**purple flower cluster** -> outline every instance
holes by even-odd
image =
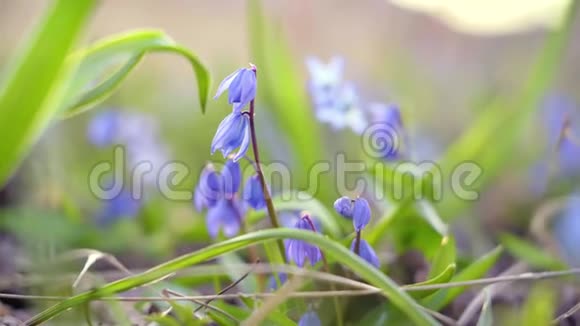
[[[350,249],[372,265],[378,268],[380,264],[379,260],[373,248],[363,239],[361,237],[362,230],[369,224],[371,217],[371,212],[369,204],[367,200],[363,198],[351,199],[345,196],[344,196],[337,199],[334,204],[334,207],[337,212],[344,217],[352,220],[354,228],[356,233],[356,237],[351,244]]]
[[[197,211],[201,211],[207,208],[206,222],[209,234],[215,239],[221,230],[225,236],[231,237],[239,233],[243,217],[248,207],[259,210],[265,206],[264,199],[260,183],[256,181],[255,175],[248,178],[244,187],[244,193],[241,200],[238,194],[242,181],[242,175],[239,163],[232,160],[228,160],[219,174],[211,164],[206,165],[202,171],[194,193],[194,205]]]
[[[400,111],[398,106],[373,103],[363,105],[357,94],[352,82],[343,80],[344,68],[344,60],[339,57],[333,57],[327,65],[318,59],[311,57],[305,61],[310,75],[308,85],[309,92],[315,109],[316,118],[321,122],[329,124],[337,131],[348,127],[358,134],[363,134],[368,127],[373,126],[374,133],[381,132],[389,136],[382,139],[387,142],[397,142],[383,145],[380,155],[386,160],[396,160],[401,158],[400,153],[404,138],[404,131]]]

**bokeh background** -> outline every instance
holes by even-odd
[[[306,57],[315,56],[326,62],[333,56],[342,56],[346,63],[345,78],[353,82],[363,103],[395,103],[400,106],[407,131],[421,141],[416,144],[437,161],[455,141],[471,129],[481,115],[495,102],[516,103],[551,32],[559,28],[569,1],[422,1],[418,0],[320,1],[263,1],[261,8],[244,1],[161,1],[105,0],[97,7],[83,40],[85,44],[113,33],[147,27],[162,29],[178,42],[193,50],[209,68],[213,79],[212,96],[219,81],[234,70],[251,62],[259,65],[258,136],[265,161],[282,161],[297,171],[293,176],[297,190],[304,186],[304,168],[309,159],[328,160],[343,151],[355,158],[361,158],[359,136],[349,130],[337,131],[316,121],[308,95]],[[112,159],[113,147],[96,148],[86,136],[91,119],[101,112],[113,110],[145,117],[152,123],[136,127],[144,137],[155,137],[153,155],[186,163],[193,171],[176,189],[193,190],[202,167],[209,160],[222,161],[221,155],[210,156],[209,149],[215,130],[229,109],[225,99],[211,100],[204,116],[200,111],[194,76],[186,61],[165,53],[148,56],[109,99],[86,114],[52,124],[1,194],[3,208],[0,220],[6,253],[2,252],[0,264],[8,271],[20,268],[20,255],[11,255],[12,250],[23,252],[22,257],[49,256],[66,249],[84,247],[115,253],[127,266],[146,267],[209,243],[203,214],[196,213],[190,200],[172,201],[155,194],[133,214],[126,214],[104,226],[96,221],[105,204],[91,193],[86,181],[92,167],[99,162]],[[572,177],[557,178],[541,169],[558,159],[558,151],[549,140],[550,128],[545,113],[553,105],[578,115],[580,75],[580,23],[574,24],[554,79],[534,104],[532,121],[519,132],[506,157],[498,158],[501,168],[492,171],[481,190],[480,200],[455,206],[439,205],[441,218],[450,222],[463,256],[477,257],[497,244],[499,235],[508,232],[531,240],[530,223],[535,211],[548,200],[573,195],[576,183]],[[0,0],[0,67],[6,65],[48,5],[47,1]],[[378,249],[383,255],[418,250],[429,256],[436,240],[434,235],[404,233],[407,237],[431,239],[422,243],[397,235],[390,235],[399,244]],[[580,223],[571,221],[564,234],[547,228],[549,240],[561,244],[555,253],[574,266],[580,263],[580,255],[559,250],[570,242],[561,238],[580,236]],[[315,129],[321,147],[301,152],[310,158],[302,160],[295,150],[306,146],[307,140],[295,137],[298,129],[289,124]],[[332,187],[325,187],[313,195],[329,209],[340,194]],[[258,52],[256,32],[268,33],[271,41]],[[283,110],[301,111],[298,120],[284,120]],[[502,145],[503,138],[499,137],[485,145],[491,150]],[[253,24],[258,16],[265,20],[266,32]],[[506,115],[519,108],[504,105]],[[509,134],[510,124],[496,132]],[[9,134],[1,141],[10,141]],[[571,155],[578,158],[580,150]]]

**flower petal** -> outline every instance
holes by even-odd
[[[223,80],[222,81],[218,87],[218,89],[215,96],[214,95],[214,99],[217,99],[225,90],[229,88],[232,82],[235,78],[240,72],[243,68],[242,68],[235,71],[229,75]]]
[[[366,199],[362,198],[357,198],[354,203],[353,208],[352,217],[353,215],[353,224],[356,231],[359,231],[367,225],[370,221],[371,216],[371,212],[370,207]]]
[[[247,117],[244,116],[244,118],[243,137],[238,151],[236,155],[234,156],[233,161],[236,162],[245,155],[249,147],[251,137],[250,136],[249,122],[247,118]]]
[[[212,141],[211,150],[211,154],[213,155],[217,149],[222,148],[230,130],[235,120],[236,114],[232,113],[227,116],[222,121],[219,125]]]

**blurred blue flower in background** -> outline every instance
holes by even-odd
[[[233,158],[234,161],[237,161],[244,156],[248,149],[250,142],[249,117],[247,115],[240,112],[232,112],[221,122],[212,141],[211,150],[211,154],[214,154],[216,150],[220,149],[224,157],[228,157],[236,148],[240,148]]]
[[[557,182],[566,181],[572,178],[580,176],[580,111],[572,99],[561,94],[553,94],[545,98],[540,109],[540,115],[543,128],[545,130],[546,144],[545,156],[530,170],[533,191],[537,194],[541,194],[546,191],[549,182],[553,179]]]
[[[120,118],[118,112],[114,111],[103,111],[96,114],[89,123],[87,130],[87,139],[94,145],[100,147],[111,146],[118,142],[118,134]]]
[[[260,182],[259,177],[257,174],[249,177],[246,182],[244,187],[243,196],[244,201],[251,207],[256,210],[263,209],[266,205],[264,194],[262,189],[262,185]]]
[[[124,147],[127,161],[126,170],[133,171],[139,164],[146,163],[152,168],[149,172],[143,175],[141,180],[146,187],[142,189],[126,189],[113,199],[102,201],[102,207],[96,218],[98,223],[102,225],[110,225],[116,217],[119,218],[125,216],[135,216],[139,211],[140,206],[144,204],[150,196],[149,192],[156,188],[158,173],[168,160],[166,147],[161,143],[156,122],[152,117],[139,113],[132,113],[113,110],[104,110],[95,114],[89,122],[87,129],[87,137],[90,143],[98,147],[103,147],[117,145]],[[133,193],[139,193],[138,197],[144,197],[138,200],[133,198]]]
[[[227,88],[228,92],[228,102],[233,105],[234,112],[238,112],[255,98],[257,87],[257,80],[254,66],[251,68],[242,68],[237,70],[225,78],[220,84],[214,99],[217,99]]]
[[[300,319],[297,326],[321,326],[321,322],[318,316],[314,311],[312,311],[305,313]]]
[[[577,242],[580,238],[580,192],[568,198],[566,205],[560,213],[555,219],[554,224],[554,229],[555,237],[566,261],[573,267],[580,267],[580,247]]]
[[[134,198],[131,192],[125,189],[123,189],[118,195],[111,199],[101,201],[101,207],[95,218],[96,224],[101,227],[107,227],[113,224],[117,221],[124,218],[134,218],[139,212],[142,206],[140,200]]]
[[[373,137],[378,141],[382,142],[377,149],[384,160],[390,161],[397,160],[402,158],[402,151],[406,143],[402,119],[400,110],[398,106],[391,104],[387,105],[378,103],[373,103],[369,108],[374,133]]]
[[[222,185],[222,179],[218,172],[216,172],[212,164],[207,164],[203,169],[200,175],[199,181],[194,192],[194,205],[197,211],[201,211],[205,208],[209,208],[214,206],[220,198]]]
[[[285,241],[286,253],[288,260],[295,263],[298,267],[303,267],[306,261],[309,261],[310,265],[313,266],[319,261],[321,260],[322,256],[319,248],[304,241],[296,239],[289,239]],[[312,227],[309,222],[310,217],[306,214],[300,218],[294,227],[301,230],[307,230],[312,232],[316,232]]]
[[[352,83],[343,81],[344,60],[338,57],[333,57],[329,64],[324,64],[318,58],[308,57],[306,63],[310,74],[309,87],[308,87],[315,109],[315,115],[319,121],[331,125],[334,129],[339,130],[349,127],[357,134],[361,134],[368,125],[365,115],[361,108],[360,101]]]

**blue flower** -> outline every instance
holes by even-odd
[[[233,161],[237,161],[244,156],[248,149],[250,141],[249,119],[247,115],[240,112],[234,112],[230,114],[221,122],[213,139],[211,147],[211,154],[214,154],[216,150],[220,149],[224,157],[228,157],[236,148],[240,148],[233,158]]]
[[[317,262],[321,260],[322,256],[319,248],[304,241],[296,239],[290,239],[285,242],[286,248],[286,254],[289,261],[294,261],[298,267],[303,267],[306,261],[309,261],[311,266],[314,266]],[[315,232],[308,221],[309,217],[307,215],[304,216],[296,223],[295,228],[308,231]]]
[[[242,223],[243,210],[238,201],[231,199],[220,199],[215,205],[209,208],[206,219],[206,223],[209,235],[213,238],[216,238],[221,230],[226,237],[232,237],[238,234]]]
[[[228,102],[233,105],[234,112],[238,112],[255,98],[256,95],[257,83],[256,75],[254,69],[250,68],[241,68],[236,71],[225,78],[220,84],[214,99],[218,97],[228,88]]]
[[[113,145],[117,140],[117,131],[119,127],[119,113],[114,111],[103,111],[96,114],[89,123],[87,130],[87,137],[92,144],[99,147],[103,147]]]
[[[364,239],[360,239],[359,250],[359,251],[358,255],[369,263],[377,268],[381,267],[380,266],[380,263],[378,258],[374,250]],[[351,244],[350,250],[354,252],[355,252],[356,240],[355,238]]]
[[[197,211],[201,211],[205,208],[212,208],[223,195],[223,178],[219,173],[215,171],[213,165],[209,164],[204,167],[201,173],[199,181],[194,193],[194,205]]]
[[[297,326],[321,326],[321,322],[318,316],[314,311],[312,311],[305,313],[300,319]]]
[[[580,194],[577,193],[569,198],[563,209],[555,219],[554,228],[555,237],[562,251],[562,255],[571,266],[576,267],[580,267],[580,248],[578,245],[578,240],[580,237]]]
[[[223,189],[224,193],[227,198],[232,198],[239,190],[242,179],[241,171],[239,163],[231,160],[228,160],[225,165],[222,171]]]
[[[377,139],[382,141],[379,148],[376,149],[382,158],[389,161],[400,159],[402,148],[405,144],[405,138],[403,125],[400,110],[398,106],[390,104],[390,105],[375,103],[369,109],[372,115],[373,127],[376,128],[374,134]]]
[[[369,204],[366,199],[362,198],[357,198],[354,202],[352,213],[353,223],[355,230],[358,231],[362,230],[370,221],[371,217],[371,213]]]
[[[343,129],[349,126],[356,134],[361,134],[368,124],[363,111],[361,110],[358,96],[352,83],[342,81],[344,66],[343,58],[333,57],[328,65],[315,58],[308,58],[306,61],[307,66],[310,73],[309,90],[315,109],[315,113],[318,120],[324,123],[327,123],[337,130]]]
[[[334,203],[334,207],[337,212],[344,217],[351,219],[352,219],[353,201],[349,198],[345,196],[338,198]]]
[[[98,226],[105,227],[111,225],[116,221],[123,218],[133,218],[138,214],[141,208],[141,200],[134,198],[130,192],[126,190],[122,190],[118,195],[111,199],[102,201],[102,206],[100,212],[96,215],[96,222]]]
[[[353,226],[357,232],[363,229],[370,222],[371,216],[371,212],[369,204],[367,200],[363,198],[359,198],[352,200],[345,196],[343,196],[335,201],[334,206],[335,210],[344,217],[353,220]]]
[[[261,183],[258,175],[253,175],[248,178],[244,187],[243,198],[249,206],[254,209],[259,210],[265,207],[266,205]]]

